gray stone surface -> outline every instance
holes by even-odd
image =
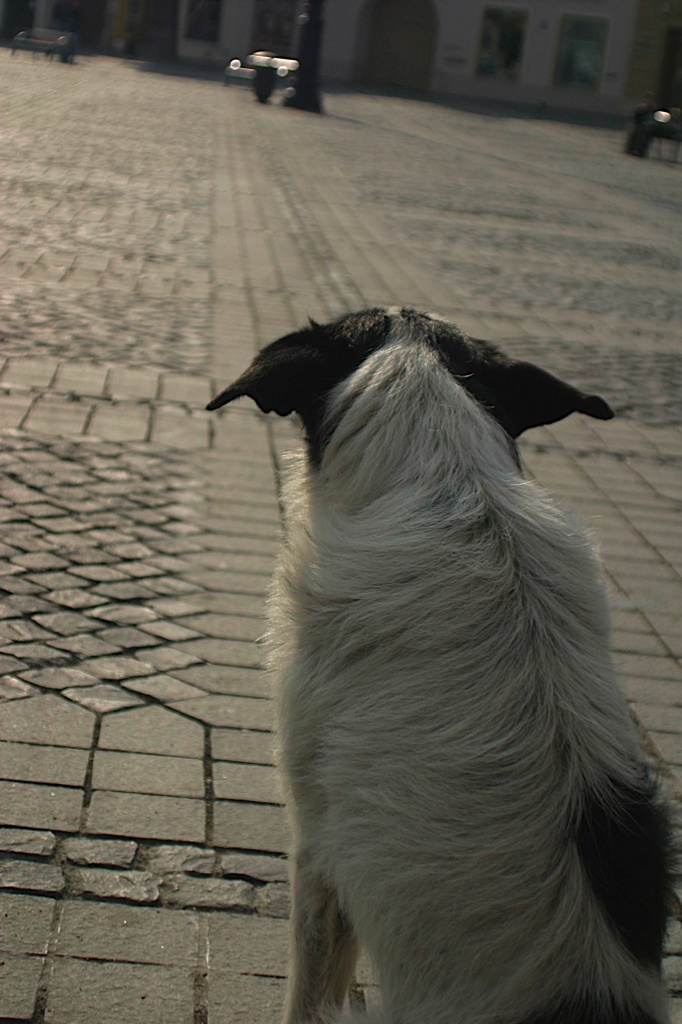
[[[135,857],[137,850],[137,845],[134,841],[119,840],[91,839],[80,837],[74,837],[65,840],[62,845],[62,851],[70,863],[81,865],[104,865],[112,867],[130,867]]]
[[[128,1024],[193,1024],[194,1018],[193,981],[194,973],[186,967],[87,961],[69,958],[59,958],[54,961],[50,970],[45,1017],[46,1024],[110,1024],[124,1021]]]
[[[0,781],[0,805],[4,824],[30,829],[75,832],[79,827],[82,804],[82,794],[80,790],[50,785],[40,785],[28,783]]]
[[[184,845],[161,845],[150,849],[146,861],[147,869],[156,875],[177,874],[183,872],[205,875],[212,873],[217,858],[214,850],[200,847]]]
[[[98,751],[94,756],[93,785],[96,790],[113,790],[173,796],[187,796],[203,798],[205,788],[203,763],[199,760],[187,758],[111,751]]]
[[[64,877],[60,868],[56,864],[36,863],[29,861],[15,860],[0,863],[0,889],[13,889],[52,894],[61,892],[65,886]]]
[[[256,898],[253,886],[246,882],[219,878],[195,878],[182,874],[165,876],[162,883],[162,892],[165,902],[171,906],[208,908],[241,911],[253,911],[256,906]]]
[[[71,747],[90,748],[95,717],[89,712],[51,695],[41,695],[9,703],[0,706],[0,738],[26,743],[58,745]]]
[[[199,919],[196,915],[157,908],[146,908],[76,901],[68,901],[65,905],[55,951],[58,956],[76,957],[118,962],[136,962],[145,964],[194,966],[197,962],[199,933]]]
[[[165,840],[184,840],[190,842],[202,842],[205,837],[205,811],[202,800],[170,796],[96,791],[93,795],[86,822],[86,831],[93,834],[114,835]]]
[[[270,882],[285,882],[289,879],[286,859],[282,857],[267,856],[234,852],[227,852],[221,855],[219,867],[222,874],[228,876],[243,876],[257,881]]]
[[[119,871],[96,867],[74,869],[71,882],[74,893],[105,898],[127,900],[137,903],[154,903],[158,898],[159,893],[155,877],[148,872],[140,871]]]
[[[30,782],[55,783],[65,786],[80,787],[84,785],[88,761],[88,750],[63,747],[39,746],[34,744],[16,743],[0,741],[0,777]]]
[[[164,754],[173,756],[202,757],[204,748],[204,737],[203,730],[199,724],[156,706],[123,712],[110,717],[103,723],[99,746],[105,749],[127,750],[133,752]]]
[[[214,813],[214,841],[216,845],[222,847],[281,853],[288,849],[290,838],[288,826],[283,808],[268,805],[243,803],[221,800],[216,802]]]
[[[46,954],[51,933],[55,906],[54,899],[8,892],[1,892],[0,897],[0,917],[2,924],[0,931],[0,949],[19,953]]]
[[[0,850],[7,853],[31,854],[35,856],[48,857],[53,853],[57,839],[52,832],[11,828],[0,828]]]
[[[40,957],[3,954],[0,960],[0,1018],[13,1021],[29,1021],[33,1020],[38,988],[45,960]]]
[[[288,945],[289,931],[288,924],[283,921],[270,921],[256,917],[225,915],[212,915],[208,922],[208,935],[211,959],[219,969],[232,971],[241,975],[258,975],[285,978],[288,972]]]

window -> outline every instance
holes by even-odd
[[[554,84],[564,87],[594,91],[600,86],[608,28],[608,23],[605,19],[575,16],[564,16],[561,21],[560,36],[555,72]]]
[[[499,77],[514,81],[519,78],[527,20],[527,12],[503,8],[487,8],[484,13],[480,40],[477,73],[481,75]]]
[[[217,42],[219,37],[219,28],[221,4],[221,0],[189,0],[187,10],[185,29],[185,38],[211,42]]]
[[[262,50],[274,52],[279,55],[291,55],[294,33],[294,28],[297,10],[300,6],[299,0],[256,0],[255,6],[252,39],[253,50]]]

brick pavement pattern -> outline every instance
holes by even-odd
[[[279,529],[277,475],[295,432],[239,404],[212,418],[202,410],[208,397],[244,368],[257,348],[312,316],[320,319],[366,305],[398,302],[438,310],[470,331],[605,395],[620,415],[610,423],[574,419],[530,434],[522,449],[528,471],[585,517],[601,542],[614,605],[613,651],[646,749],[660,768],[678,818],[682,789],[682,482],[679,171],[662,161],[626,159],[619,132],[488,109],[341,92],[329,96],[324,119],[255,103],[250,92],[203,75],[106,58],[82,58],[73,67],[0,50],[2,101],[0,355],[0,810],[0,1019],[53,1024],[185,1024],[278,1019],[286,974],[287,826],[273,765],[270,697],[257,643]],[[682,1022],[682,912],[676,902],[665,961],[676,1024]],[[372,972],[362,963],[358,983],[374,998]]]

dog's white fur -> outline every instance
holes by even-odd
[[[617,940],[585,879],[575,850],[561,839],[562,825],[579,812],[585,789],[608,790],[613,779],[636,787],[637,743],[609,658],[609,612],[598,561],[585,532],[534,483],[521,479],[507,435],[424,346],[412,344],[396,327],[388,343],[334,390],[327,407],[333,431],[318,468],[301,458],[286,487],[286,540],[272,595],[270,660],[279,680],[279,746],[295,840],[292,853],[293,949],[286,1021],[291,1024],[322,1018],[341,1005],[353,971],[358,941],[376,964],[382,988],[382,1020],[407,1024],[519,1022],[568,994],[587,993],[641,1006],[658,1022],[666,1019],[659,980],[632,960]]]

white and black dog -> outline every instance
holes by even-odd
[[[271,602],[271,661],[279,679],[279,751],[295,839],[292,854],[293,930],[286,1024],[320,1021],[334,1015],[346,997],[359,944],[377,965],[383,1007],[375,1019],[393,1024],[660,1024],[668,1019],[660,968],[670,875],[668,824],[644,765],[609,655],[609,609],[597,558],[585,531],[535,484],[522,478],[515,438],[528,428],[556,421],[576,411],[605,420],[613,415],[605,401],[568,385],[532,364],[510,360],[488,343],[471,340],[449,322],[408,309],[370,309],[326,326],[313,324],[264,348],[243,375],[208,406],[213,409],[246,394],[265,412],[300,414],[307,445],[286,491],[286,536]]]

